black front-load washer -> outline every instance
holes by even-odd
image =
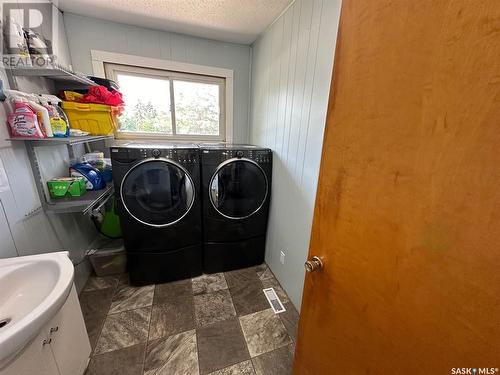
[[[118,199],[118,209],[127,257],[127,261],[131,284],[136,285],[152,284],[193,277],[202,274],[202,241],[200,187],[200,153],[197,145],[168,144],[151,145],[132,143],[111,147],[111,155],[116,195]]]
[[[261,264],[264,260],[266,234],[271,190],[272,168],[272,153],[270,149],[247,145],[242,145],[214,144],[216,145],[200,145],[202,161],[203,241],[203,266],[205,272],[210,273],[226,271]]]

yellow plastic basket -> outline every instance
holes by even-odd
[[[68,117],[71,128],[89,132],[92,135],[106,135],[113,134],[115,126],[114,112],[110,106],[98,104],[71,102],[63,101],[62,103],[62,107]]]

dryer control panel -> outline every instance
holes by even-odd
[[[223,150],[217,149],[212,150],[202,150],[204,161],[210,163],[220,163],[226,160],[236,158],[244,158],[248,159],[253,160],[258,163],[264,163],[262,164],[272,163],[272,151],[268,149],[242,149],[244,150],[230,149]]]
[[[129,148],[111,147],[111,156],[113,160],[127,162],[140,159],[159,158],[166,158],[182,164],[195,164],[200,163],[199,150],[195,149],[173,149],[151,148]]]

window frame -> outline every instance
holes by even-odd
[[[121,73],[133,76],[138,76],[163,79],[169,82],[171,118],[172,124],[172,134],[147,132],[129,132],[116,129],[115,136],[118,139],[163,139],[178,140],[201,141],[226,141],[226,79],[222,77],[212,76],[193,73],[188,73],[162,69],[113,63],[103,62],[106,77],[118,83],[117,74]],[[174,81],[179,81],[214,84],[219,86],[219,135],[190,134],[178,134],[176,121],[175,102]]]
[[[225,78],[225,142],[232,143],[234,139],[234,100],[233,96],[234,90],[234,70],[220,67],[170,60],[166,59],[141,56],[130,54],[90,49],[92,72],[93,76],[101,78],[106,78],[104,67],[104,63],[112,63],[150,68],[203,75],[219,77]],[[160,50],[161,57],[163,55]]]

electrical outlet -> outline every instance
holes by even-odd
[[[284,251],[280,251],[280,262],[283,266],[285,262],[285,253]]]

